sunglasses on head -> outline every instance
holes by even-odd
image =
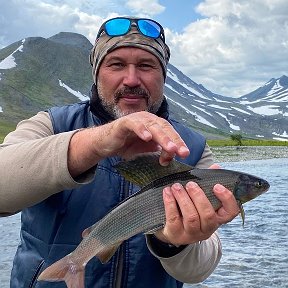
[[[132,26],[136,26],[139,32],[145,36],[151,38],[155,39],[160,38],[165,43],[164,29],[159,23],[151,19],[143,18],[134,18],[119,17],[110,19],[103,23],[99,30],[98,34],[96,38],[97,40],[103,32],[112,37],[117,36],[121,36],[126,34],[130,31]]]

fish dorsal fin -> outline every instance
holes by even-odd
[[[153,181],[158,179],[175,173],[188,171],[194,168],[189,165],[180,162],[174,159],[170,162],[168,166],[164,166],[160,165],[159,160],[160,153],[145,153],[137,156],[133,159],[128,161],[122,161],[114,166],[123,177],[127,180],[141,187],[145,186]]]

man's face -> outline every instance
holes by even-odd
[[[119,48],[113,51],[106,56],[101,64],[98,75],[97,81],[98,93],[103,105],[110,114],[116,118],[135,112],[144,111],[148,111],[153,113],[157,112],[163,100],[164,77],[161,65],[158,59],[152,54],[142,49],[131,47],[125,47],[123,48]]]

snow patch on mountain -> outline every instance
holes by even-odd
[[[279,102],[287,102],[288,100],[288,89],[287,89],[283,91],[281,91],[281,95],[277,96],[277,95],[275,96],[274,94],[273,99],[272,101],[276,101],[275,100]]]
[[[16,64],[14,54],[15,53],[19,51],[19,52],[23,52],[23,45],[25,41],[25,40],[26,39],[22,40],[22,45],[21,45],[7,57],[0,62],[0,69],[11,69],[16,67],[17,66],[17,62]]]
[[[279,109],[278,110],[279,106],[273,105],[266,105],[268,106],[253,107],[249,106],[246,108],[252,111],[257,114],[269,116],[273,115],[282,114],[282,113]]]
[[[274,85],[267,94],[267,96],[269,96],[275,94],[276,94],[284,88],[280,83],[280,79],[277,79],[277,80]]]
[[[279,137],[276,138],[274,136],[273,139],[278,140],[286,140],[287,142],[288,138],[288,134],[287,131],[285,131],[281,134],[280,134],[273,132],[272,134]]]
[[[180,95],[178,91],[174,89],[171,85],[167,84],[164,85],[171,90],[179,95]]]
[[[74,90],[65,84],[59,79],[58,78],[59,84],[60,86],[64,88],[69,92],[75,96],[82,101],[88,100],[89,98],[89,96],[83,95],[81,92],[77,91]]]
[[[197,99],[193,99],[193,101],[201,104],[207,105],[207,102]]]
[[[240,131],[241,130],[239,126],[235,125],[230,122],[228,122],[231,129],[236,131]]]
[[[283,117],[288,117],[288,93],[287,80],[285,75],[278,79],[272,79],[266,84],[247,95],[237,98],[226,97],[203,90],[200,85],[188,79],[180,73],[174,70],[168,71],[168,76],[173,82],[165,85],[171,90],[171,94],[167,91],[168,99],[187,113],[193,115],[193,119],[202,124],[231,133],[248,133],[253,134],[255,125],[261,126],[261,122],[258,117],[276,117],[278,116]],[[285,133],[272,135],[272,131],[281,131],[278,126],[272,127],[275,123],[271,123],[271,129],[261,131],[261,127],[258,131],[257,137],[262,138],[268,135],[286,139]],[[265,121],[275,122],[273,119],[265,118]],[[178,84],[186,90],[178,90]],[[188,93],[192,97],[186,97]],[[282,121],[280,125],[283,127]],[[177,85],[172,84],[177,82]]]
[[[242,109],[235,107],[230,107],[242,113],[250,115],[252,114]]]
[[[167,100],[168,99],[176,105],[180,107],[188,114],[190,114],[194,116],[196,121],[200,122],[201,123],[209,126],[213,128],[218,128],[212,124],[203,117],[192,111],[188,109],[183,105],[173,100],[173,99],[166,96]]]
[[[199,115],[195,114],[195,119],[199,122],[203,124],[207,125],[213,128],[217,128],[215,125],[211,124],[208,120],[203,117]]]
[[[169,77],[173,80],[178,83],[183,87],[189,91],[193,94],[198,96],[203,99],[208,100],[210,99],[204,95],[186,84],[182,82],[181,81],[178,77],[177,75],[172,72],[170,71],[172,70],[168,70],[169,74]],[[191,96],[193,96],[192,94]]]
[[[193,107],[196,109],[197,109],[203,112],[204,113],[209,115],[212,116],[212,114],[208,112],[203,108],[199,107],[201,106],[191,105]]]
[[[215,111],[215,112],[226,120],[229,126],[232,130],[239,131],[241,130],[239,126],[234,125],[231,121],[231,120],[228,119],[227,116],[217,111]]]
[[[210,104],[207,106],[214,108],[225,110],[229,110],[229,111],[232,109],[225,107],[214,104]]]

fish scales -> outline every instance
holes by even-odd
[[[150,154],[141,156],[133,160],[117,164],[116,169],[128,180],[141,187],[139,191],[127,198],[113,209],[105,216],[92,226],[83,231],[83,239],[76,249],[71,253],[53,264],[44,270],[37,279],[39,280],[54,281],[65,281],[68,288],[78,287],[79,288],[84,288],[84,275],[85,267],[88,261],[95,256],[99,258],[103,263],[107,262],[111,258],[122,242],[139,233],[153,233],[165,226],[165,211],[162,197],[164,187],[169,186],[176,182],[185,186],[189,181],[195,181],[202,189],[215,210],[221,208],[221,203],[215,196],[213,192],[213,188],[215,184],[220,183],[231,191],[240,205],[257,197],[265,192],[269,189],[269,183],[263,179],[255,176],[235,171],[220,169],[197,169],[177,161],[173,160],[168,167],[164,167],[159,164],[159,154]],[[244,222],[244,213],[241,214]]]

